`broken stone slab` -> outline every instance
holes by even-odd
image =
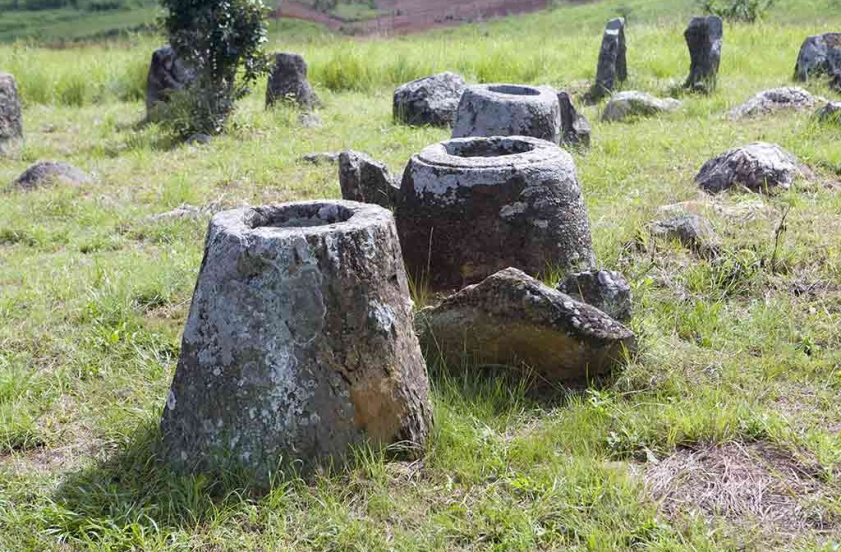
[[[556,92],[549,88],[507,84],[472,85],[465,89],[461,97],[452,134],[452,138],[508,136],[527,136],[545,140],[558,144],[560,140],[561,128],[560,108]]]
[[[622,364],[628,353],[634,351],[635,339],[633,332],[598,309],[574,299],[513,268],[508,268],[492,275],[477,285],[470,286],[444,300],[439,306],[423,310],[419,315],[422,341],[429,359],[435,359],[459,367],[462,363],[504,365],[520,368],[524,365],[549,382],[584,380],[601,375]]]
[[[586,207],[572,156],[553,143],[526,137],[459,138],[430,146],[411,158],[403,177],[399,204],[395,212],[405,261],[411,277],[419,284],[435,290],[449,290],[480,281],[503,268],[514,267],[533,275],[544,274],[551,270],[571,270],[592,268],[595,262]]]
[[[178,56],[171,46],[167,45],[157,50],[153,53],[148,74],[146,96],[147,118],[150,120],[154,119],[156,105],[169,102],[173,94],[185,90],[195,82],[196,77],[195,73],[182,58]]]
[[[185,328],[180,357],[161,421],[165,457],[177,472],[218,472],[234,467],[250,472],[259,484],[269,484],[272,473],[293,466],[306,473],[323,463],[339,463],[356,447],[395,450],[414,456],[424,450],[432,418],[425,364],[413,326],[412,305],[392,214],[379,206],[340,201],[316,201],[240,209],[220,213],[210,221],[204,257]]]
[[[306,154],[300,158],[300,161],[315,165],[330,165],[338,163],[340,154],[340,152],[318,152],[316,153]]]
[[[308,67],[303,57],[297,54],[289,53],[276,53],[273,67],[268,80],[266,95],[266,107],[270,108],[278,102],[291,102],[304,109],[311,109],[322,104],[308,80]]]
[[[682,107],[682,102],[671,98],[661,99],[644,92],[636,91],[624,91],[613,95],[605,107],[602,117],[603,121],[613,122],[633,118],[654,116],[662,113],[673,112]]]
[[[397,88],[394,93],[393,102],[393,116],[395,121],[414,126],[426,126],[447,127],[452,126],[466,83],[460,75],[450,72],[444,72],[407,83]]]
[[[815,117],[819,122],[841,124],[841,102],[829,102],[821,108],[815,113]]]
[[[558,285],[557,290],[568,295],[574,299],[597,308],[616,320],[625,323],[631,320],[633,313],[633,305],[630,286],[624,276],[618,272],[605,270],[594,270],[590,271],[569,273]]]
[[[807,37],[801,47],[795,67],[795,79],[804,82],[815,77],[828,76],[834,79],[836,83],[841,82],[841,32],[836,32]]]
[[[595,102],[612,93],[619,83],[627,80],[627,50],[625,36],[625,20],[621,18],[614,18],[607,23],[604,33],[598,60],[596,80],[587,95],[589,101]]]
[[[358,202],[376,204],[386,208],[392,208],[396,205],[400,191],[395,179],[386,165],[374,160],[363,153],[349,150],[339,153],[339,180],[343,199]]]
[[[702,256],[714,256],[720,249],[720,242],[709,220],[703,217],[692,214],[683,214],[667,219],[654,221],[649,224],[648,228],[652,238],[679,242],[686,248]]]
[[[721,57],[723,37],[723,22],[719,16],[707,16],[705,17],[694,17],[690,22],[684,34],[691,60],[689,74],[684,84],[684,88],[697,92],[708,93],[712,92],[716,86]]]
[[[200,218],[218,213],[221,209],[219,203],[214,202],[207,205],[201,206],[197,206],[186,204],[180,206],[170,211],[153,215],[146,217],[150,222],[161,222],[179,220],[196,220]]]
[[[570,96],[566,91],[558,91],[558,96],[561,118],[561,145],[568,145],[589,147],[591,139],[591,127],[586,118],[575,109]]]
[[[56,184],[79,185],[90,181],[90,175],[79,169],[66,163],[60,162],[42,161],[34,164],[28,168],[12,183],[14,187],[27,191]]]
[[[0,155],[5,155],[18,146],[23,140],[23,123],[22,106],[15,78],[9,74],[0,72]]]
[[[731,110],[728,114],[729,118],[735,120],[744,118],[770,114],[780,110],[790,110],[797,111],[811,109],[820,103],[828,101],[823,98],[815,97],[804,89],[796,87],[783,87],[763,91],[758,94],[743,104]]]
[[[707,193],[718,193],[735,186],[743,186],[755,192],[766,192],[777,188],[788,189],[797,178],[811,176],[811,171],[792,154],[777,145],[761,142],[757,142],[745,146],[732,149],[706,162],[695,177],[696,183]]]

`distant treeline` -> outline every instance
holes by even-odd
[[[0,9],[5,9],[25,11],[31,11],[50,10],[66,8],[70,8],[85,11],[105,11],[127,9],[146,5],[150,2],[143,0],[0,0]]]

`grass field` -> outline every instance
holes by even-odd
[[[807,113],[783,113],[737,124],[721,114],[763,89],[789,84],[800,43],[807,34],[841,29],[837,0],[783,0],[763,24],[726,26],[720,87],[711,97],[685,96],[686,108],[672,115],[625,124],[599,123],[600,105],[582,109],[595,127],[592,150],[575,154],[600,264],[624,272],[633,285],[640,353],[625,370],[585,388],[535,396],[513,375],[430,366],[437,423],[427,455],[419,464],[391,463],[362,450],[350,468],[304,481],[288,477],[266,496],[254,494],[243,480],[176,477],[156,460],[157,427],[179,351],[180,336],[202,255],[207,220],[154,222],[146,217],[186,204],[230,206],[340,196],[335,167],[300,164],[301,154],[352,148],[367,152],[399,172],[411,154],[448,136],[445,130],[398,127],[390,119],[393,84],[444,68],[460,71],[470,80],[545,83],[582,93],[593,78],[603,22],[620,10],[629,13],[629,80],[625,87],[664,95],[685,77],[689,62],[682,35],[691,2],[640,0],[610,0],[502,21],[398,39],[353,41],[315,30],[277,31],[271,48],[303,52],[310,64],[312,80],[324,101],[322,129],[302,129],[293,110],[263,111],[263,82],[244,102],[227,134],[202,147],[173,146],[155,126],[140,127],[146,66],[158,39],[147,37],[57,51],[24,45],[0,46],[0,68],[17,75],[25,103],[26,146],[19,157],[0,160],[0,187],[38,159],[65,160],[94,174],[91,184],[27,192],[0,190],[0,550],[418,550],[525,551],[529,550],[648,551],[840,550],[841,539],[841,128],[815,125]],[[663,205],[699,198],[692,179],[704,161],[728,148],[757,140],[780,143],[815,168],[815,178],[771,198],[736,191],[708,201],[710,216],[724,243],[720,258],[703,260],[667,243],[652,253],[628,248]],[[807,86],[814,93],[841,100],[822,83]],[[775,251],[775,236],[787,209],[786,228]]]

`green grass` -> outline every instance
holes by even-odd
[[[841,368],[841,129],[813,125],[807,113],[778,115],[735,124],[721,114],[764,88],[788,84],[803,36],[841,27],[841,18],[828,2],[783,1],[766,22],[753,26],[727,25],[719,90],[710,97],[687,96],[684,111],[631,124],[602,124],[597,106],[583,108],[594,128],[593,149],[574,155],[587,202],[597,255],[603,266],[624,272],[633,284],[640,355],[614,377],[585,389],[537,398],[513,377],[430,365],[437,426],[422,464],[391,463],[363,450],[348,470],[280,482],[268,496],[256,495],[239,479],[182,478],[171,474],[155,458],[156,429],[178,354],[182,329],[201,259],[207,221],[150,222],[146,217],[186,203],[235,205],[340,196],[334,167],[298,164],[302,154],[351,148],[366,151],[399,172],[410,155],[448,135],[444,130],[395,127],[390,115],[392,85],[439,69],[462,71],[469,80],[547,83],[583,92],[594,74],[602,24],[622,5],[630,9],[628,87],[663,95],[686,75],[689,59],[681,36],[690,3],[626,0],[587,5],[407,38],[356,41],[312,31],[275,36],[270,48],[303,52],[324,105],[322,129],[301,129],[291,111],[263,112],[261,82],[235,115],[230,132],[204,147],[172,147],[156,126],[139,128],[146,63],[160,39],[146,38],[58,50],[22,45],[0,47],[0,67],[17,75],[24,98],[27,145],[19,157],[0,161],[0,186],[38,159],[65,160],[95,174],[91,184],[23,193],[3,189],[0,204],[0,550],[602,550],[606,551],[835,550],[841,531],[779,538],[717,518],[666,517],[645,491],[641,476],[652,456],[663,459],[678,447],[763,440],[814,460],[828,489],[838,488]],[[676,247],[663,246],[655,256],[627,248],[661,206],[698,197],[691,178],[704,161],[725,149],[759,139],[780,143],[814,167],[818,176],[787,193],[763,199],[768,211],[750,221],[710,215],[724,242],[720,259],[701,260]],[[775,231],[785,207],[792,207],[774,271],[770,269]],[[840,493],[832,493],[820,510],[832,521],[841,515]],[[754,201],[747,193],[732,193],[716,200],[725,206]],[[819,82],[810,91],[841,100]]]

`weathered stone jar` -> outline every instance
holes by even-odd
[[[558,144],[561,136],[561,119],[559,102],[555,91],[548,88],[543,88],[510,84],[473,85],[466,88],[461,97],[452,134],[452,138],[507,136],[529,136],[549,141]]]
[[[514,267],[535,276],[550,270],[593,266],[594,261],[587,213],[572,157],[552,143],[528,137],[458,138],[431,146],[411,159],[404,174],[396,216],[405,261],[412,277],[435,289],[450,289],[477,282],[504,268]]]
[[[306,472],[318,461],[341,460],[353,445],[369,444],[377,448],[398,444],[402,450],[421,451],[432,423],[426,369],[412,323],[412,307],[392,214],[379,206],[340,201],[323,201],[241,209],[217,214],[210,224],[203,262],[184,334],[181,355],[163,415],[162,432],[168,459],[177,471],[213,471],[232,465],[246,468],[262,483],[280,466],[295,462]]]

